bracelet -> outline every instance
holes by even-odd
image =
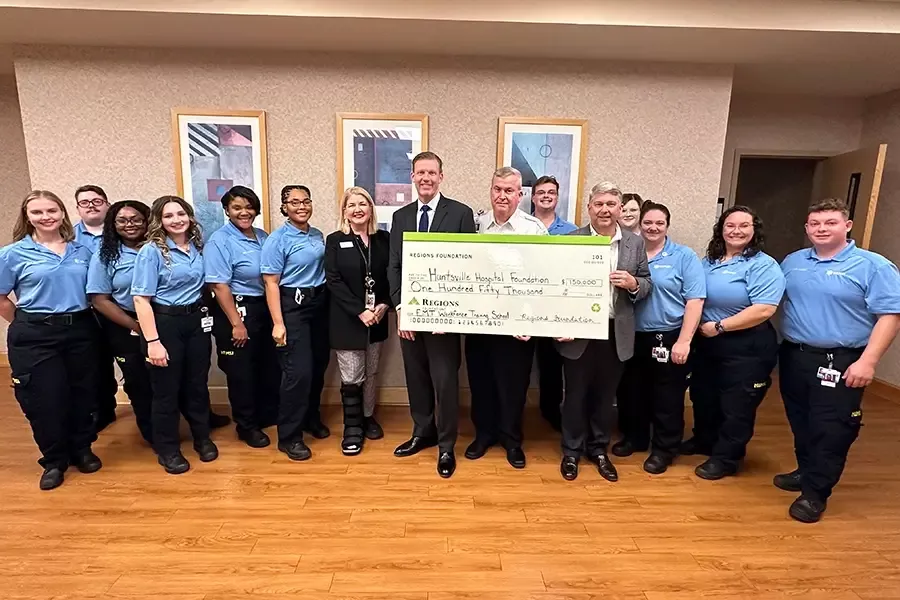
[[[153,339],[147,340],[146,341],[147,344],[160,341],[158,337]]]

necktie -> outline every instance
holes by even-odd
[[[432,209],[427,205],[423,205],[421,209],[421,215],[418,226],[418,232],[428,232],[429,228],[428,212]]]

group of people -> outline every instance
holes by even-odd
[[[400,311],[404,232],[606,236],[611,257],[609,339],[533,339],[526,336],[466,335],[409,331],[398,329],[413,425],[412,436],[393,451],[402,458],[436,446],[438,475],[448,479],[456,470],[460,366],[466,356],[475,436],[464,455],[475,461],[500,444],[513,468],[526,467],[522,418],[533,362],[538,361],[541,415],[561,433],[561,476],[574,481],[584,456],[608,482],[619,478],[611,457],[647,452],[644,471],[662,474],[680,454],[709,456],[694,472],[709,481],[737,474],[752,436],[756,412],[779,360],[781,393],[794,436],[797,470],[774,477],[777,487],[800,493],[788,511],[793,518],[810,523],[820,519],[861,425],[861,399],[879,361],[900,329],[900,273],[885,257],[859,248],[847,237],[852,225],[846,203],[831,198],[810,206],[805,226],[811,245],[778,262],[764,252],[764,225],[751,208],[735,205],[718,217],[704,258],[667,236],[672,217],[667,206],[623,192],[608,181],[593,186],[587,199],[588,224],[579,228],[556,215],[559,185],[554,176],[542,176],[532,187],[533,215],[518,209],[523,194],[521,173],[507,166],[492,174],[489,210],[475,214],[471,208],[440,193],[444,165],[436,153],[422,152],[411,161],[416,201],[394,212],[390,233],[378,229],[373,200],[363,187],[348,188],[342,196],[339,228],[328,236],[310,225],[314,204],[308,187],[290,184],[280,191],[285,223],[270,234],[254,226],[262,205],[253,190],[236,185],[220,199],[229,222],[204,241],[190,205],[178,196],[161,196],[150,205],[128,200],[111,204],[100,187],[84,186],[75,193],[81,221],[73,228],[62,200],[50,191],[34,191],[24,199],[14,230],[14,242],[0,251],[0,314],[9,322],[8,347],[15,396],[30,423],[42,457],[41,490],[59,486],[69,465],[89,474],[103,465],[90,448],[100,430],[115,419],[113,360],[119,365],[139,429],[168,474],[190,470],[179,440],[180,417],[187,419],[198,459],[212,462],[219,454],[209,432],[229,419],[211,412],[207,381],[213,337],[238,437],[253,449],[271,444],[265,429],[277,424],[277,448],[294,461],[312,457],[303,435],[324,439],[331,433],[320,417],[320,400],[332,349],[340,370],[343,417],[342,453],[353,456],[384,433],[375,417],[377,373],[382,346],[389,335],[388,312]],[[689,387],[693,408],[693,437],[683,442],[685,394]],[[781,306],[781,344],[771,321]]]

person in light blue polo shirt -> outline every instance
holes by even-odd
[[[782,323],[784,340],[780,353],[780,390],[793,434],[798,467],[794,472],[776,475],[773,482],[780,489],[801,493],[788,510],[791,517],[802,522],[819,521],[834,487],[840,480],[849,450],[858,435],[862,418],[861,405],[864,389],[873,380],[876,366],[900,330],[900,273],[895,265],[879,254],[858,248],[847,236],[853,226],[846,203],[836,199],[827,199],[809,207],[805,229],[812,246],[788,255],[781,265],[787,282]]]
[[[764,252],[764,234],[762,222],[753,210],[744,206],[735,206],[726,210],[718,220],[702,264],[706,277],[707,296],[703,308],[699,337],[695,335],[690,390],[694,413],[694,437],[681,445],[681,454],[709,454],[710,458],[694,470],[700,478],[711,480],[736,474],[753,433],[756,411],[771,384],[770,375],[777,361],[778,344],[776,333],[769,320],[776,310],[784,291],[784,277],[776,261]]]
[[[293,460],[308,460],[312,454],[302,439],[305,430],[319,440],[329,436],[331,431],[321,422],[320,405],[325,373],[330,357],[328,298],[324,268],[325,240],[322,232],[309,224],[313,209],[310,190],[306,186],[290,185],[282,189],[280,211],[288,220],[270,235],[263,245],[261,264],[267,302],[273,323],[272,336],[276,344],[282,372],[278,425],[278,448]]]
[[[218,449],[210,438],[210,404],[207,383],[210,360],[213,320],[203,299],[204,267],[202,254],[203,238],[190,204],[177,196],[163,196],[154,201],[151,207],[147,241],[140,249],[136,258],[131,291],[147,353],[153,390],[152,414],[153,446],[158,456],[158,461],[167,473],[180,474],[190,469],[190,465],[181,452],[179,432],[179,410],[183,411],[192,433],[194,449],[204,463],[218,458]]]
[[[148,370],[140,343],[140,329],[131,293],[134,265],[138,255],[138,247],[145,241],[150,212],[148,206],[138,201],[127,200],[114,203],[108,211],[100,246],[91,259],[86,289],[96,312],[103,317],[102,323],[104,336],[123,374],[124,389],[130,400],[138,428],[145,441],[152,444],[152,428],[151,413],[152,389]]]
[[[98,185],[83,185],[75,190],[75,200],[80,220],[74,227],[76,241],[89,249],[91,253],[96,253],[100,247],[105,219],[110,206],[106,192]],[[98,432],[104,429],[116,420],[116,397],[118,386],[114,368],[114,353],[105,336],[101,336],[100,351],[98,355],[100,374],[100,383],[96,391],[97,406],[94,412],[94,418]],[[102,328],[106,328],[108,324],[102,315],[97,314],[98,320]]]
[[[536,338],[535,353],[539,373],[540,409],[543,418],[558,432],[561,428],[561,413],[560,408],[563,396],[563,359],[556,350],[552,338]],[[559,183],[553,175],[546,175],[537,179],[532,188],[531,198],[534,216],[542,222],[550,235],[565,235],[577,229],[576,225],[561,218],[557,213],[559,197]]]
[[[261,252],[268,233],[253,226],[262,209],[260,199],[252,189],[236,185],[223,195],[221,203],[228,220],[226,224],[211,235],[204,250],[205,280],[217,300],[212,307],[218,364],[226,375],[229,399],[238,437],[252,448],[267,447],[271,442],[262,429],[276,423],[281,374],[271,333],[272,323],[267,307],[261,271]]]
[[[678,453],[684,430],[684,395],[687,388],[690,369],[687,363],[694,334],[699,324],[706,294],[706,278],[699,259],[692,249],[674,242],[667,235],[671,217],[669,209],[665,205],[647,201],[642,207],[640,218],[641,233],[645,242],[653,287],[649,297],[635,305],[635,354],[627,362],[620,387],[619,402],[620,428],[624,438],[612,448],[617,455],[652,448],[643,466],[644,470],[655,475],[665,472]]]
[[[13,231],[14,242],[0,250],[0,315],[10,323],[7,341],[11,375],[15,396],[31,425],[34,438],[42,454],[39,464],[44,468],[39,487],[46,491],[61,486],[67,466],[74,465],[83,473],[93,473],[102,467],[101,461],[90,449],[97,436],[91,415],[98,378],[97,360],[99,334],[96,321],[89,307],[85,290],[91,250],[74,241],[74,232],[63,202],[52,191],[36,190],[26,196],[21,205]],[[17,299],[14,303],[8,296],[14,292]]]

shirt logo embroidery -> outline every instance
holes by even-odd
[[[830,269],[826,271],[826,275],[829,276],[837,275],[838,276],[847,276],[846,272],[839,271],[835,271]]]

